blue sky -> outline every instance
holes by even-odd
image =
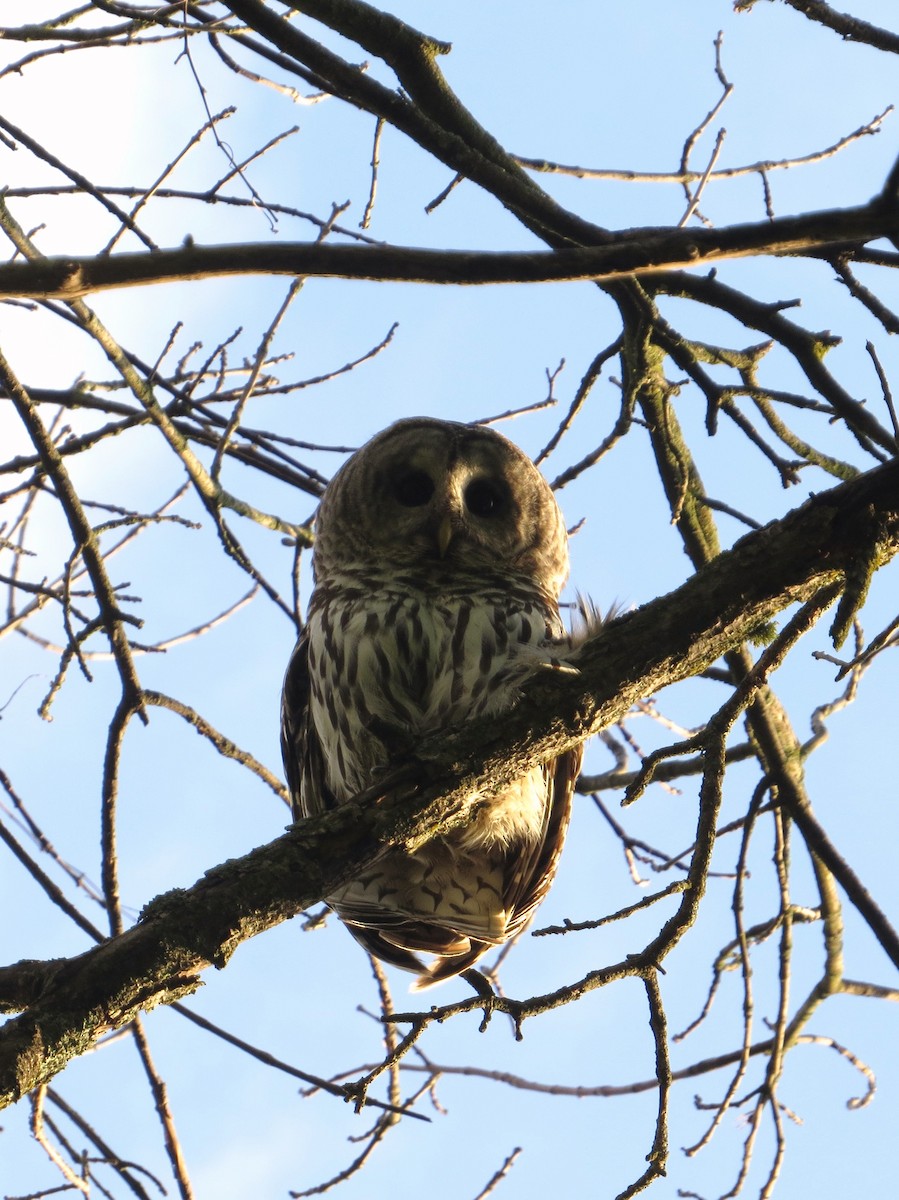
[[[712,42],[723,29],[723,67],[736,90],[695,149],[693,165],[705,168],[719,128],[727,127],[720,167],[811,153],[835,142],[897,101],[895,63],[765,1],[739,16],[726,3],[458,3],[439,7],[407,0],[390,11],[454,45],[441,65],[465,104],[513,152],[594,167],[676,170],[684,139],[719,98]],[[592,357],[619,329],[612,304],[590,284],[463,289],[309,280],[275,339],[284,379],[312,378],[362,354],[399,322],[393,345],[370,363],[319,388],[257,401],[248,422],[323,443],[357,445],[394,419],[417,413],[468,420],[540,400],[557,365],[559,407],[500,427],[532,454],[547,441]],[[340,1193],[349,1200],[427,1190],[432,1200],[472,1198],[517,1145],[523,1153],[496,1195],[525,1200],[551,1194],[613,1196],[639,1174],[651,1143],[655,1097],[555,1098],[446,1075],[430,1123],[405,1122]],[[317,1183],[345,1167],[369,1122],[328,1097],[298,1099],[296,1081],[268,1072],[164,1010],[145,1021],[158,1068],[164,1075],[198,1198],[276,1197]],[[65,56],[0,79],[0,111],[98,183],[149,182],[205,118],[195,81],[173,46]],[[161,890],[191,883],[208,867],[277,836],[288,819],[284,805],[160,711],[148,727],[128,730],[122,781],[120,849],[123,900],[132,914]],[[191,1006],[225,1027],[313,1074],[352,1070],[378,1057],[377,1000],[365,958],[336,922],[307,935],[296,921],[242,947],[226,971],[210,974]],[[875,1069],[880,1089],[866,1109],[846,1111],[864,1082],[832,1048],[803,1045],[789,1058],[781,1097],[804,1121],[789,1129],[779,1200],[877,1191],[887,1177],[899,1093],[894,1010],[887,1004],[838,997],[819,1011],[808,1031],[832,1038]],[[102,734],[118,695],[112,665],[98,663],[90,686],[73,671],[48,725],[35,715],[56,661],[33,644],[8,636],[1,647],[0,704],[22,683],[0,722],[0,761],[66,859],[97,879]],[[343,223],[355,227],[366,203],[373,120],[333,101],[309,107],[234,77],[199,47],[195,59],[213,111],[238,105],[221,132],[238,158],[296,122],[301,131],[249,171],[259,193],[326,217],[333,203],[352,202]],[[643,990],[630,980],[528,1025],[519,1044],[500,1018],[481,1036],[474,1016],[432,1031],[422,1048],[434,1062],[506,1071],[551,1085],[624,1084],[653,1076]],[[587,518],[572,545],[572,584],[604,606],[639,604],[680,584],[690,569],[666,515],[648,446],[637,434],[559,497],[570,525]],[[895,914],[895,667],[886,654],[872,668],[854,705],[830,719],[833,736],[808,765],[809,790],[823,824],[884,909]],[[260,598],[204,637],[138,662],[142,680],[199,708],[217,727],[278,770],[277,697],[293,634],[286,618]],[[180,353],[197,337],[209,348],[242,326],[232,356],[251,355],[286,291],[285,279],[235,279],[97,296],[90,303],[125,345],[153,361],[180,319]],[[402,244],[511,250],[535,242],[496,202],[465,183],[430,217],[423,208],[449,181],[449,172],[391,130],[384,135],[372,237]],[[170,637],[208,619],[247,590],[246,578],[221,558],[209,523],[203,530],[153,529],[114,564],[141,597],[147,642]],[[865,340],[896,379],[897,348],[847,297],[825,264],[768,260],[723,266],[722,277],[764,299],[803,298],[794,318],[812,329],[833,328],[845,339],[829,360],[853,395],[881,403]],[[150,1096],[127,1038],[75,1062],[56,1083],[120,1153],[166,1177]],[[704,434],[704,400],[688,386],[675,402],[710,493],[767,521],[830,483],[811,471],[788,493],[724,422],[716,440]],[[537,925],[607,913],[639,899],[615,841],[585,797],[578,804],[561,872]],[[770,174],[777,215],[863,202],[878,190],[898,151],[896,115],[833,160]],[[679,1085],[672,1108],[670,1173],[650,1194],[719,1196],[733,1181],[746,1128],[733,1108],[709,1149],[689,1160],[679,1150],[699,1138],[708,1116],[693,1109],[692,1094],[716,1100],[728,1081],[721,1075]],[[558,986],[642,946],[652,926],[643,921],[563,939],[525,939],[505,965],[502,982],[512,996]],[[109,378],[102,356],[63,322],[19,309],[4,309],[0,345],[28,385],[65,387],[77,377]],[[91,498],[148,507],[174,491],[182,475],[149,435],[112,442],[73,472]],[[701,1008],[715,951],[732,936],[729,881],[713,880],[698,926],[667,963],[662,985],[672,1030],[684,1027]],[[677,223],[686,203],[678,186],[540,178],[559,200],[607,228]],[[87,945],[6,862],[0,868],[1,960],[73,954]],[[265,216],[157,200],[145,221],[158,243],[310,238],[309,223],[283,220],[273,235]],[[94,202],[9,202],[46,253],[92,253],[114,228]],[[810,657],[828,646],[825,622],[808,637],[775,683],[805,738],[810,707],[839,693],[831,667]],[[697,788],[688,780],[678,796],[655,788],[626,817],[640,837],[673,851],[688,845]],[[0,1193],[18,1196],[57,1179],[27,1135],[23,1105],[0,1132]],[[674,1050],[675,1068],[738,1045],[740,984],[734,972],[724,980],[714,1019]],[[545,467],[551,478],[604,436],[618,411],[613,368],[597,387],[575,433]],[[701,209],[716,224],[764,218],[756,176],[708,186]],[[227,488],[289,519],[307,519],[310,499],[228,467]],[[847,907],[847,976],[892,986],[891,967]],[[688,335],[745,345],[746,333],[673,300],[662,311]],[[278,536],[235,522],[259,564],[286,590],[290,559]],[[715,685],[693,683],[659,698],[667,717],[689,726],[708,712]],[[774,949],[762,948],[754,971],[758,1038],[775,1010]],[[57,178],[26,153],[0,146],[1,180],[13,187]],[[208,141],[178,171],[180,186],[208,187],[228,166]],[[754,846],[752,917],[769,913],[774,882],[766,834]],[[35,578],[68,553],[65,531],[49,519],[35,530]],[[864,624],[872,635],[895,615],[896,567],[873,588]],[[738,768],[728,778],[724,820],[743,812],[756,777]],[[813,933],[797,950],[796,997],[819,970],[820,941]],[[854,14],[888,27],[896,16],[889,0],[851,0]],[[759,1194],[773,1148],[766,1123],[746,1194]],[[771,386],[799,389],[796,369],[772,355]],[[645,749],[671,736],[647,717],[631,725]],[[0,442],[9,457],[22,438],[0,405]],[[820,434],[829,453],[850,455],[851,441],[835,427]],[[588,749],[588,770],[606,769],[609,755],[598,743]],[[406,977],[391,975],[397,1007],[407,1008]],[[815,896],[797,861],[797,903]],[[719,526],[726,545],[745,530],[725,516]],[[433,997],[442,1004],[467,993],[458,982]],[[322,453],[313,462],[328,475],[342,456]],[[723,842],[719,869],[732,867],[737,845]]]

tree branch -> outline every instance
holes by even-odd
[[[728,259],[762,255],[816,255],[824,250],[844,249],[883,237],[899,239],[899,212],[878,200],[865,205],[716,229],[664,230],[649,228],[621,231],[606,245],[529,252],[445,251],[386,245],[341,245],[314,243],[249,243],[212,246],[189,245],[175,250],[126,253],[103,257],[45,258],[28,262],[16,261],[0,266],[0,299],[18,298],[74,300],[96,291],[226,275],[271,274],[459,285],[608,280],[681,268],[705,267]]]
[[[104,1033],[126,1023],[142,1011],[180,998],[196,989],[207,966],[223,967],[240,943],[286,919],[330,893],[390,845],[411,848],[462,823],[471,804],[501,790],[510,779],[621,718],[635,700],[703,670],[780,610],[847,576],[859,545],[881,565],[899,551],[899,463],[891,463],[817,496],[790,515],[748,535],[675,591],[604,627],[578,654],[578,676],[555,676],[535,682],[512,715],[424,742],[417,760],[355,804],[300,823],[272,843],[210,871],[190,889],[170,891],[150,904],[135,927],[75,958],[40,965],[31,963],[0,970],[0,1008],[32,1007],[0,1030],[0,1106],[5,1106],[47,1080]]]
[[[788,6],[800,12],[808,18],[829,28],[840,35],[844,40],[867,44],[888,52],[899,53],[899,34],[877,26],[852,15],[832,8],[822,0],[783,0]],[[745,2],[737,7],[750,7]]]

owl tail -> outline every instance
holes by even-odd
[[[436,956],[428,966],[399,937],[386,935],[384,931],[347,924],[347,928],[368,953],[383,961],[418,975],[410,990],[414,992],[421,991],[453,977],[468,969],[491,947],[492,943],[476,942],[466,937],[450,939],[444,933],[441,946],[426,947],[421,945],[419,940],[413,943],[418,950],[430,950]]]
[[[462,954],[440,955],[430,964],[425,969],[412,984],[410,988],[410,992],[420,992],[456,976],[471,968],[487,951],[493,947],[493,943],[472,942],[468,951]]]

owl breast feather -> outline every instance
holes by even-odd
[[[556,640],[562,632],[558,617],[530,597],[517,597],[506,592],[472,599],[472,594],[436,597],[405,589],[397,595],[334,596],[310,611],[308,628],[311,713],[329,769],[329,785],[340,799],[347,799],[372,783],[372,769],[390,763],[392,745],[506,711],[514,705],[519,687],[534,668],[535,650]]]

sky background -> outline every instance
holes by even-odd
[[[713,41],[723,31],[723,67],[736,90],[696,147],[693,166],[706,167],[719,127],[727,130],[719,167],[807,154],[833,144],[897,101],[895,60],[852,44],[767,0],[741,16],[713,0],[535,4],[460,0],[448,7],[407,0],[389,11],[454,45],[441,65],[458,96],[510,151],[606,169],[676,170],[685,138],[718,100]],[[390,348],[359,369],[307,391],[257,401],[247,421],[323,444],[356,446],[396,418],[419,413],[468,421],[541,400],[554,369],[559,407],[499,427],[532,455],[547,442],[592,358],[619,330],[614,306],[591,284],[465,289],[309,280],[275,338],[284,380],[311,379],[361,355],[399,323]],[[655,1094],[574,1100],[446,1075],[428,1124],[406,1121],[338,1193],[350,1200],[426,1191],[433,1200],[473,1199],[515,1146],[523,1153],[496,1194],[526,1200],[550,1194],[612,1197],[640,1173],[652,1140]],[[145,1026],[169,1095],[197,1197],[229,1200],[309,1188],[346,1167],[370,1121],[330,1097],[298,1098],[296,1080],[267,1070],[168,1011],[154,1011]],[[206,117],[194,75],[174,42],[151,48],[67,54],[0,77],[0,113],[96,183],[151,182]],[[217,756],[168,713],[154,711],[149,728],[128,729],[121,789],[120,874],[127,911],[280,834],[289,816],[278,797]],[[243,946],[225,972],[209,972],[191,1006],[236,1034],[315,1075],[355,1070],[380,1056],[375,991],[365,956],[336,921],[310,935],[295,920]],[[778,1200],[887,1192],[899,1091],[894,1006],[842,997],[830,1001],[808,1028],[845,1046],[876,1071],[879,1092],[865,1109],[846,1111],[865,1083],[844,1058],[821,1046],[799,1047],[788,1060],[781,1096],[803,1123],[790,1126]],[[73,670],[46,723],[36,713],[57,662],[23,637],[0,645],[0,763],[66,860],[97,880],[103,735],[119,693],[112,664],[98,663],[90,685]],[[342,222],[355,228],[366,204],[374,120],[332,99],[310,107],[236,77],[198,43],[193,56],[212,112],[237,105],[221,132],[239,160],[275,133],[299,123],[300,131],[248,171],[258,193],[326,218],[333,203],[352,203]],[[636,605],[674,588],[690,574],[644,438],[633,435],[559,497],[569,525],[587,519],[572,543],[572,584],[601,605]],[[431,1031],[422,1047],[432,1061],[504,1071],[552,1085],[623,1085],[654,1074],[643,987],[629,980],[527,1025],[521,1044],[499,1018],[480,1036],[475,1015]],[[809,790],[824,827],[887,912],[896,914],[895,666],[886,654],[869,671],[856,704],[832,718],[833,737],[808,763]],[[258,598],[208,635],[138,662],[143,685],[177,695],[279,773],[278,694],[294,631],[274,606]],[[111,293],[89,301],[123,344],[153,362],[180,320],[179,354],[198,338],[209,349],[241,327],[232,356],[252,355],[287,290],[287,280],[241,278]],[[484,249],[532,248],[535,240],[492,199],[465,183],[429,217],[423,209],[450,181],[446,169],[389,128],[384,134],[372,237],[401,244]],[[211,618],[248,589],[246,577],[222,559],[209,525],[200,531],[161,526],[115,560],[114,576],[140,595],[146,642],[168,638]],[[847,296],[825,264],[766,260],[726,265],[721,276],[765,300],[803,298],[794,320],[843,335],[827,364],[879,413],[880,389],[864,344],[872,338],[887,372],[897,379],[897,346]],[[54,1084],[124,1157],[143,1164],[173,1189],[134,1045],[126,1038],[76,1062]],[[726,424],[709,440],[702,396],[687,386],[676,405],[709,492],[765,522],[831,484],[812,470],[789,493]],[[579,799],[559,877],[536,925],[608,913],[639,899],[615,840],[586,797]],[[832,160],[769,175],[777,215],[863,202],[878,191],[899,150],[897,116]],[[746,1127],[732,1108],[710,1148],[690,1160],[681,1153],[706,1127],[691,1098],[718,1099],[728,1079],[723,1074],[677,1085],[671,1115],[669,1174],[649,1194],[718,1196],[733,1184]],[[661,917],[650,916],[577,937],[525,939],[503,966],[503,987],[513,997],[548,990],[642,947]],[[7,305],[0,310],[0,345],[28,386],[57,387],[110,376],[96,348],[63,321]],[[153,508],[177,488],[183,473],[150,432],[108,442],[72,471],[89,498]],[[0,961],[75,954],[88,943],[0,853]],[[732,935],[729,880],[714,880],[696,929],[668,960],[662,987],[672,1031],[683,1028],[702,1007],[714,954]],[[539,182],[573,210],[609,228],[677,223],[686,204],[680,187],[542,177]],[[284,218],[273,233],[264,213],[156,200],[145,222],[159,244],[313,238],[311,224]],[[92,199],[10,200],[10,208],[47,254],[90,254],[105,244],[115,225]],[[808,637],[776,682],[803,738],[811,707],[840,693],[831,667],[810,657],[829,647],[825,622]],[[688,780],[678,795],[654,787],[628,815],[629,829],[671,852],[690,844],[697,787]],[[0,1131],[0,1195],[20,1197],[59,1179],[27,1132],[27,1107],[19,1105]],[[736,1047],[740,1036],[740,979],[725,978],[712,1020],[673,1050],[675,1068]],[[604,376],[571,437],[543,468],[551,479],[604,437],[618,413],[615,383]],[[764,218],[761,182],[753,176],[710,185],[700,207],[716,225]],[[312,499],[228,465],[224,485],[261,508],[306,521]],[[892,986],[890,964],[847,908],[847,976]],[[743,346],[747,335],[726,319],[669,300],[662,309],[686,334]],[[291,558],[277,535],[235,522],[255,560],[287,593]],[[33,529],[33,578],[55,573],[70,544],[48,507]],[[206,188],[228,170],[222,151],[207,138],[175,174],[178,187]],[[687,727],[709,713],[715,685],[688,683],[660,700],[664,713]],[[13,187],[61,181],[49,167],[0,143],[0,183]],[[762,947],[753,966],[758,1038],[776,1003],[776,949]],[[863,619],[870,635],[893,618],[899,574],[893,565],[876,583]],[[766,833],[753,848],[754,914],[770,912],[775,883]],[[756,776],[742,768],[729,772],[723,820],[743,812]],[[819,935],[798,938],[796,995],[820,967]],[[850,0],[854,15],[895,28],[895,0]],[[773,1139],[765,1121],[746,1194],[757,1195],[769,1167]],[[0,457],[28,450],[6,406],[0,405]],[[774,352],[765,367],[777,387],[800,390],[798,371]],[[35,20],[51,5],[5,1],[0,20]],[[644,717],[630,727],[646,749],[671,736]],[[834,427],[823,448],[851,456],[852,441]],[[797,861],[797,901],[814,902],[810,879]],[[588,771],[612,765],[600,744],[588,748]],[[397,1007],[408,1007],[407,977],[391,973]],[[309,460],[328,476],[344,455],[320,453]],[[0,41],[0,67],[31,48]],[[439,1004],[468,994],[457,981],[433,994]],[[726,516],[719,524],[726,545],[745,531]],[[898,305],[897,285],[875,277],[884,299]],[[719,870],[732,865],[737,843],[723,843]],[[354,62],[361,52],[328,36]],[[42,631],[61,636],[49,613]]]

